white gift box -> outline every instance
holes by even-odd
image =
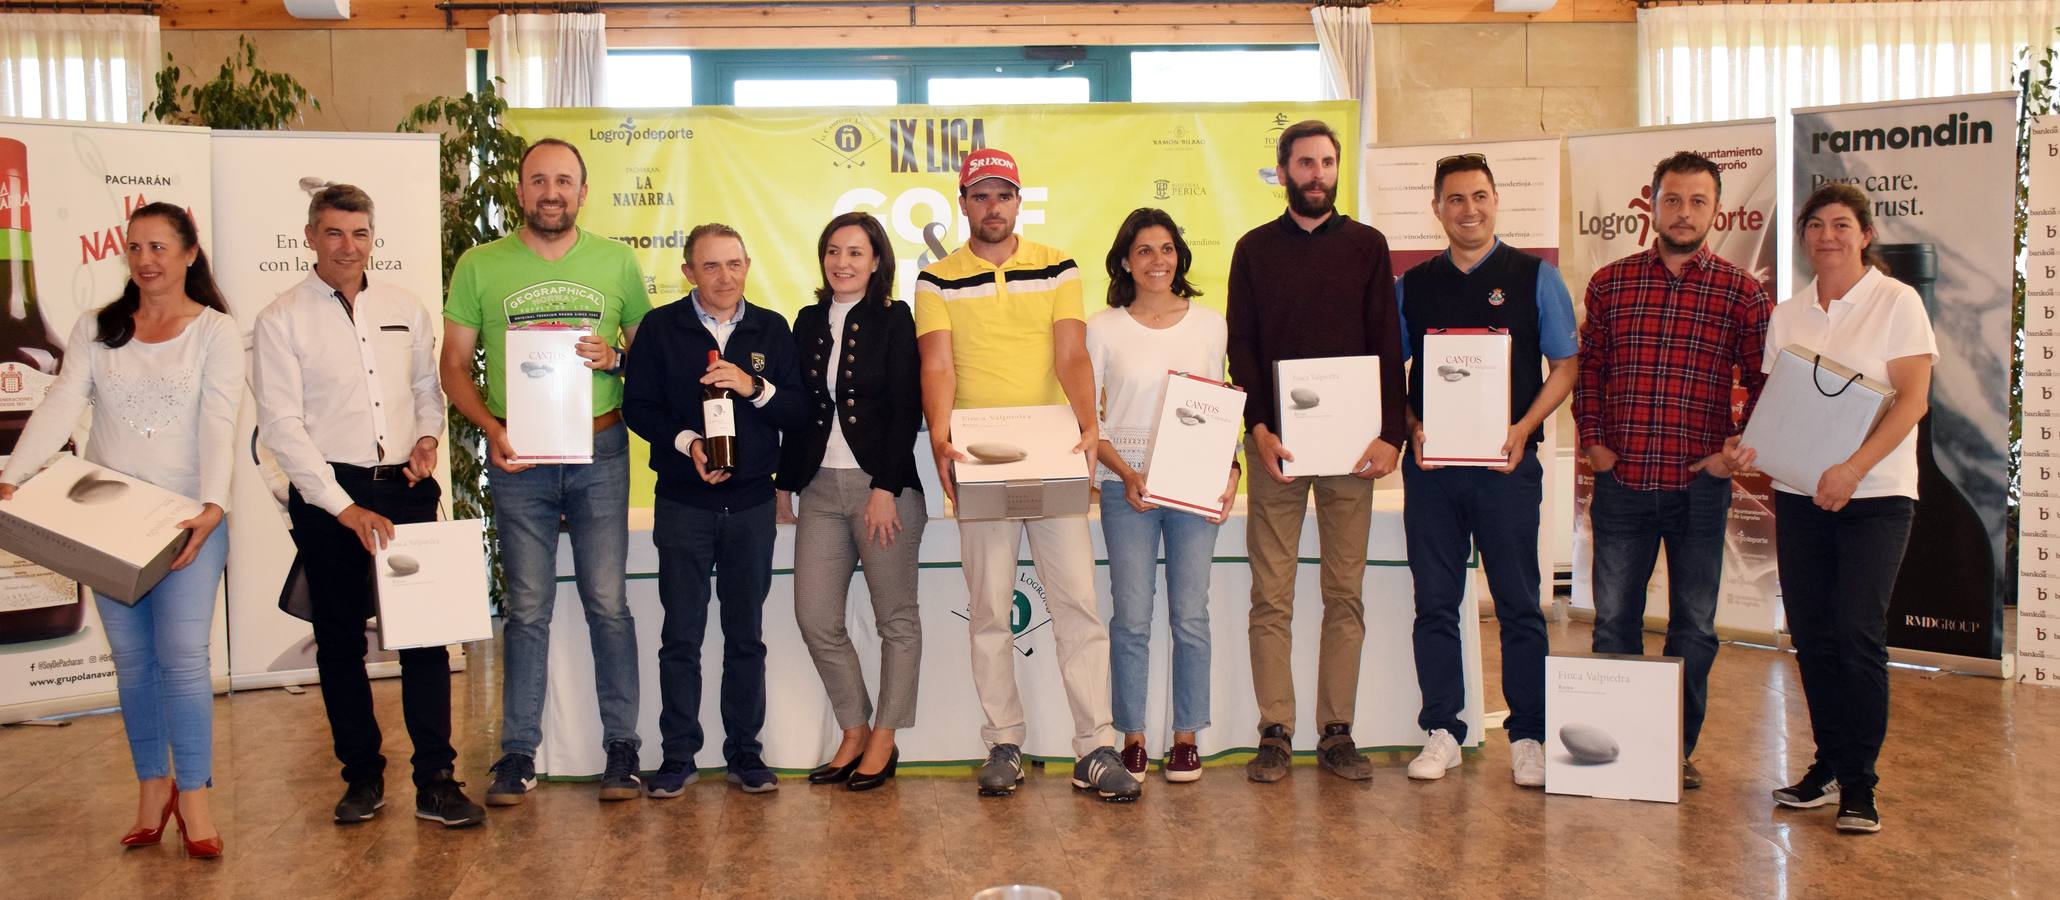
[[[1862,444],[1894,402],[1896,390],[1801,345],[1791,345],[1778,352],[1775,363],[1741,439],[1741,445],[1756,450],[1755,467],[1780,483],[1801,492],[1814,492],[1825,470],[1846,460]]]
[[[505,368],[508,436],[517,462],[531,464],[587,464],[593,460],[593,371],[576,351],[579,340],[590,332],[582,329],[555,327],[511,329],[506,333]]]
[[[489,639],[492,635],[489,609],[487,567],[483,543],[483,521],[476,519],[394,525],[394,539],[374,556],[374,568],[378,605],[378,629],[383,650],[429,647]]]
[[[1246,395],[1242,389],[1187,373],[1169,372],[1145,455],[1145,502],[1212,518],[1224,512],[1221,498],[1230,474],[1230,463],[1235,458]]]
[[[955,410],[952,415],[951,445],[973,459],[952,464],[956,480],[956,516],[963,520],[1025,519],[1086,514],[1089,496],[1088,459],[1074,450],[1082,435],[1071,407],[1060,405],[1028,407],[1001,407]]]
[[[1680,801],[1682,752],[1682,666],[1680,658],[1597,654],[1550,654],[1546,661],[1546,787],[1547,793],[1676,803]]]
[[[1417,449],[1421,461],[1442,466],[1500,466],[1508,463],[1503,448],[1510,427],[1511,337],[1504,329],[1434,329],[1426,331],[1422,354],[1414,363],[1422,372],[1422,418],[1426,446]]]
[[[19,488],[11,500],[0,502],[0,547],[127,604],[133,604],[165,577],[187,538],[187,531],[176,525],[201,513],[203,504],[185,496],[69,455],[62,455]]]
[[[1378,355],[1280,360],[1275,363],[1279,440],[1294,460],[1282,462],[1283,474],[1291,476],[1321,476],[1353,474],[1354,468],[1381,430],[1381,388]]]

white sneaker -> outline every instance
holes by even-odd
[[[1445,728],[1431,731],[1429,741],[1418,756],[1408,765],[1408,778],[1420,780],[1436,780],[1442,778],[1447,770],[1458,767],[1462,759],[1460,748],[1451,734]]]
[[[1513,778],[1515,785],[1530,788],[1537,788],[1545,786],[1545,754],[1541,743],[1533,739],[1521,739],[1511,743],[1510,747]]]

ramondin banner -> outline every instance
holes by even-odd
[[[878,216],[895,243],[899,299],[908,300],[918,270],[964,244],[970,228],[958,209],[956,174],[964,154],[987,146],[1009,151],[1023,169],[1021,235],[1071,253],[1081,268],[1089,313],[1101,306],[1108,282],[1105,259],[1121,221],[1137,207],[1161,207],[1177,221],[1196,259],[1188,279],[1203,292],[1200,303],[1221,310],[1232,249],[1242,233],[1283,213],[1286,204],[1275,174],[1277,137],[1288,125],[1319,118],[1335,128],[1344,149],[1338,207],[1350,215],[1357,191],[1356,102],[1309,103],[1000,106],[750,110],[728,108],[509,110],[509,126],[529,140],[557,136],[579,147],[588,171],[588,192],[579,226],[635,248],[654,305],[674,301],[688,291],[681,273],[685,236],[697,224],[719,221],[740,230],[752,261],[746,298],[790,318],[822,283],[815,248],[822,227],[837,214],[862,209]],[[632,506],[650,506],[654,482],[643,443],[633,442]]]
[[[1919,483],[1915,518],[1890,607],[1887,638],[1891,648],[1992,661],[2002,659],[2001,566],[2008,495],[2009,397],[2012,346],[2013,236],[2016,159],[2015,92],[1794,111],[1792,191],[1798,206],[1819,185],[1834,180],[1862,188],[1874,203],[1875,251],[1895,278],[1916,289],[1932,322],[1939,350],[1930,385],[1930,410],[1918,431]],[[1814,277],[1805,259],[1792,263],[1797,289]]]

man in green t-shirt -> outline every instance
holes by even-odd
[[[490,463],[487,472],[507,583],[505,603],[502,752],[485,799],[489,805],[516,805],[536,783],[534,757],[539,743],[547,677],[548,639],[556,592],[558,534],[561,518],[571,538],[577,586],[590,631],[606,761],[600,795],[605,800],[639,798],[637,717],[639,688],[634,624],[625,595],[629,469],[628,436],[619,411],[623,393],[620,371],[639,322],[651,309],[641,273],[628,247],[576,227],[576,217],[587,191],[585,166],[575,146],[556,138],[532,143],[521,161],[519,198],[525,222],[516,232],[465,252],[450,278],[441,366],[445,390],[453,406],[485,432]],[[593,458],[588,465],[534,465],[522,462],[507,430],[506,337],[510,329],[569,326],[587,330],[577,349],[593,372]],[[470,375],[476,347],[485,352],[487,392],[482,398]]]

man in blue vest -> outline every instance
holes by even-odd
[[[1498,196],[1487,160],[1477,153],[1440,159],[1435,170],[1433,207],[1448,237],[1449,250],[1410,269],[1396,283],[1406,359],[1413,359],[1408,378],[1408,417],[1413,440],[1404,464],[1406,543],[1415,590],[1414,655],[1423,702],[1418,724],[1429,734],[1425,748],[1407,769],[1412,779],[1436,780],[1461,763],[1460,744],[1467,738],[1459,614],[1471,550],[1480,549],[1499,623],[1513,780],[1522,787],[1544,786],[1544,661],[1549,645],[1540,605],[1539,533],[1542,474],[1538,444],[1543,424],[1569,395],[1577,376],[1575,325],[1570,294],[1552,264],[1501,243],[1494,235]],[[1508,428],[1499,466],[1441,466],[1425,463],[1424,393],[1426,332],[1443,329],[1499,329],[1510,335]]]

